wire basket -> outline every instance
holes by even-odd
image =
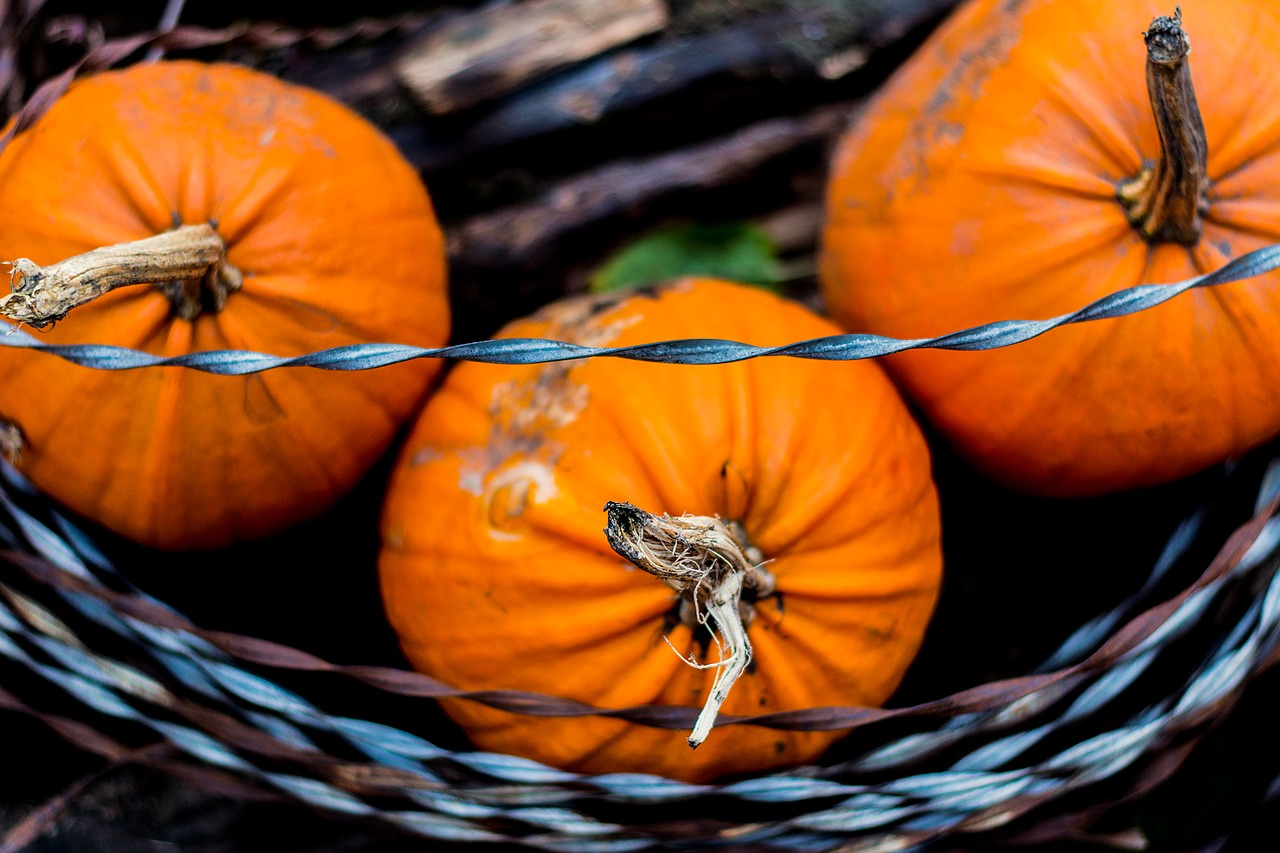
[[[723,723],[850,731],[822,764],[700,786],[642,774],[578,775],[512,756],[470,751],[435,711],[435,698],[462,696],[520,713],[546,715],[607,714],[647,725],[687,729],[696,711],[669,707],[598,709],[555,697],[509,691],[467,692],[403,669],[333,662],[288,644],[202,625],[138,585],[137,578],[5,462],[0,468],[0,708],[39,719],[76,747],[112,762],[143,762],[211,790],[245,798],[278,798],[388,826],[435,841],[499,843],[546,851],[638,851],[673,847],[789,851],[938,849],[1059,838],[1092,824],[1108,807],[1152,790],[1177,770],[1203,733],[1226,716],[1240,694],[1279,654],[1280,450],[1272,446],[1197,480],[1200,506],[1183,519],[1151,565],[1124,567],[1134,582],[1063,638],[1037,667],[902,708],[815,708]],[[488,341],[431,351],[391,345],[366,345],[284,359],[261,353],[203,353],[169,359],[101,346],[48,347],[20,332],[1,341],[104,369],[191,368],[230,375],[293,366],[362,371],[421,356],[524,362],[606,355],[695,364],[751,357],[870,358],[921,346],[964,350],[1013,345],[1062,326],[1144,310],[1194,287],[1219,285],[1280,266],[1280,246],[1235,259],[1213,274],[1171,286],[1135,288],[1049,321],[998,323],[921,342],[852,335],[763,350],[730,342],[670,342],[616,351],[549,342]],[[104,66],[153,43],[195,47],[227,37],[180,30],[99,48],[85,67]],[[78,65],[27,105],[33,116],[70,80]]]
[[[1241,691],[1277,655],[1280,459],[1264,450],[1226,469],[1204,486],[1203,505],[1180,523],[1143,580],[1118,603],[1074,631],[1040,667],[903,709],[823,708],[752,718],[753,724],[787,728],[850,729],[853,735],[823,764],[709,785],[694,785],[642,774],[576,775],[519,758],[436,744],[429,725],[407,726],[334,709],[334,695],[345,695],[339,706],[378,709],[387,697],[424,705],[441,696],[466,696],[507,710],[546,715],[599,713],[603,710],[543,695],[498,691],[466,693],[422,675],[393,668],[335,664],[281,643],[204,628],[132,584],[83,533],[6,463],[0,468],[3,553],[0,600],[0,707],[36,716],[78,747],[114,761],[145,761],[200,784],[242,796],[283,796],[320,810],[378,821],[436,840],[504,842],[552,851],[652,850],[671,844],[768,850],[909,849],[928,842],[964,844],[975,838],[1047,838],[1088,825],[1106,805],[1145,793],[1175,770],[1204,731],[1229,710]],[[602,711],[640,723],[675,728],[690,726],[693,709],[639,707]]]

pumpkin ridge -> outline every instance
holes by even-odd
[[[239,377],[218,377],[229,383],[239,381],[243,387],[243,408],[240,413],[251,423],[260,428],[290,416],[267,382],[287,381],[287,377],[280,371],[266,371]],[[195,350],[198,339],[200,349],[217,349],[254,350],[250,335],[246,334],[242,324],[233,312],[224,311],[197,318],[191,349]],[[253,388],[258,388],[258,399],[263,399],[269,407],[264,409],[262,403],[253,403]]]
[[[743,494],[741,512],[736,519],[744,528],[751,539],[758,545],[785,494],[786,469],[773,466],[769,457],[769,449],[776,446],[776,440],[766,441],[764,437],[770,434],[766,428],[772,415],[760,402],[770,390],[760,371],[743,370],[745,381],[738,384],[748,390],[751,402],[749,427],[753,438],[749,458],[752,469],[747,472],[739,472]],[[791,457],[795,441],[794,432],[789,432],[786,438],[787,457]],[[776,556],[777,548],[765,552],[766,559]],[[771,485],[767,493],[768,499],[766,503],[764,485]],[[736,476],[730,469],[727,475]],[[771,476],[775,482],[768,483]]]
[[[718,475],[708,481],[707,506],[713,510],[713,514],[731,524],[737,524],[746,532],[746,524],[756,492],[753,482],[759,479],[758,450],[760,432],[758,428],[759,406],[756,401],[757,387],[750,371],[742,370],[740,363],[730,377],[727,372],[724,387],[727,433],[724,451],[724,459],[719,466]],[[744,470],[743,465],[751,465],[750,469]]]
[[[535,531],[542,536],[558,543],[591,550],[603,556],[613,558],[617,557],[604,545],[597,527],[588,527],[570,522],[567,513],[538,511],[534,501],[522,517],[530,531]],[[572,514],[577,517],[588,517],[598,510],[598,506],[586,504],[561,478],[556,477],[557,494],[556,498],[572,505]]]
[[[1213,152],[1226,146],[1222,141],[1218,141],[1218,148],[1210,147],[1210,164],[1216,167],[1211,173],[1210,211],[1212,211],[1212,202],[1220,198],[1221,184],[1228,183],[1233,179],[1248,175],[1252,171],[1263,168],[1266,158],[1280,155],[1280,144],[1275,140],[1280,139],[1280,115],[1277,115],[1271,122],[1253,132],[1253,143],[1244,147],[1242,151],[1234,152],[1237,162],[1224,165],[1213,162]]]
[[[902,566],[919,564],[921,558],[929,554],[936,543],[925,541],[912,544],[906,548],[881,549],[881,553],[860,557],[854,563],[841,553],[847,546],[840,542],[820,549],[783,554],[769,563],[777,582],[777,592],[783,603],[783,613],[788,612],[794,602],[831,603],[852,599],[890,601],[913,593],[912,587],[919,583],[914,574],[894,579],[895,570]],[[856,584],[843,574],[855,569],[860,573]],[[820,573],[816,569],[825,566],[834,567],[829,571]],[[909,507],[925,509],[922,502]],[[829,574],[840,574],[839,579],[831,580]]]
[[[122,231],[127,229],[128,236],[121,240],[84,232],[87,238],[82,251],[161,233],[172,228],[179,217],[178,208],[161,186],[149,163],[127,135],[93,133],[86,135],[86,150],[94,158],[92,168],[111,183],[116,191],[115,201],[123,208],[132,211],[134,220],[127,223],[121,222]]]
[[[805,677],[808,673],[840,672],[842,659],[858,655],[850,636],[858,636],[842,624],[840,632],[844,644],[832,642],[834,632],[819,619],[808,617],[803,610],[788,609],[776,624],[756,632],[753,638],[759,649],[759,664],[755,675],[763,681],[756,686],[759,691],[788,696],[793,701],[781,702],[774,700],[767,707],[749,709],[753,712],[798,710],[816,706],[837,704],[831,700],[822,701],[814,690],[814,683]],[[853,705],[878,705],[884,703],[872,701],[874,694],[888,696],[897,684],[887,685],[881,671],[895,668],[890,665],[863,670],[855,680],[846,675],[841,686],[850,692],[839,695],[838,704]],[[787,666],[768,665],[779,658],[786,660]],[[877,690],[865,690],[862,685],[875,682]],[[827,732],[827,736],[834,740],[841,732]],[[913,649],[905,658],[910,659],[914,653]]]
[[[317,493],[335,494],[344,479],[342,472],[333,467],[334,458],[330,450],[306,439],[292,438],[277,451],[280,456],[293,456],[301,451],[309,461],[309,473],[298,466],[290,465],[291,475],[297,486],[296,493],[305,496]],[[302,390],[279,371],[269,371],[247,377],[246,391],[256,383],[267,392],[284,417],[305,422],[326,417],[329,413],[315,406],[315,397]],[[374,446],[364,450],[354,464],[358,470],[366,470],[382,452],[383,446]],[[377,407],[388,425],[392,426],[399,421],[384,407]],[[351,384],[368,401],[368,393],[354,380]],[[329,499],[323,505],[327,507],[334,501]],[[355,380],[353,375],[341,379]],[[325,488],[318,488],[321,482]]]
[[[528,610],[528,606],[538,604],[504,583],[502,617],[489,623],[489,636],[478,634],[452,638],[447,657],[427,643],[411,642],[404,646],[414,660],[459,657],[474,664],[464,668],[446,666],[441,676],[460,687],[483,689],[530,689],[552,658],[569,669],[547,692],[598,704],[630,705],[644,700],[651,688],[639,689],[644,682],[635,678],[604,679],[589,666],[578,666],[604,657],[616,662],[615,671],[644,660],[660,674],[681,665],[661,641],[662,616],[670,606],[660,587],[645,577],[644,584],[611,584],[612,591],[554,612]],[[456,602],[487,595],[464,579],[435,586],[438,594]],[[521,647],[521,642],[534,638],[539,642],[536,655]],[[494,635],[511,650],[506,654],[495,650]],[[466,558],[450,564],[453,571],[471,571],[462,565]],[[664,657],[650,657],[655,651],[663,651]],[[572,624],[574,632],[562,630]]]
[[[1205,221],[1239,234],[1257,236],[1267,243],[1280,242],[1280,199],[1243,198],[1219,198],[1206,216]],[[1249,213],[1251,209],[1256,212]]]
[[[967,163],[966,171],[979,180],[997,180],[1017,185],[1073,196],[1083,201],[1103,203],[1110,208],[1115,208],[1115,185],[1104,178],[1084,169],[1064,169],[1061,162],[1045,157],[1034,162],[1030,159],[1016,160],[1013,155],[1027,155],[1031,158],[1037,157],[1040,153],[1029,150],[1005,152],[1000,161],[991,164]]]
[[[826,506],[806,513],[806,522],[802,525],[791,529],[787,538],[779,541],[774,539],[775,524],[768,519],[758,521],[754,524],[758,534],[754,541],[767,541],[769,547],[763,548],[766,560],[780,562],[790,555],[812,553],[801,544],[818,530],[831,525],[833,518],[840,517],[840,509],[848,505],[850,495],[864,489],[865,485],[859,484],[856,477],[851,477],[838,493],[829,493]],[[901,508],[895,508],[878,517],[863,516],[859,514],[861,523],[855,528],[840,527],[842,540],[860,535],[880,522],[893,516]],[[778,491],[780,499],[785,495],[785,489],[781,487]]]
[[[292,191],[291,183],[295,178],[294,170],[285,167],[276,162],[262,160],[236,196],[222,201],[213,212],[218,221],[219,230],[227,243],[229,255],[238,251],[237,246],[243,238],[261,227],[262,222],[274,215],[273,206],[280,203],[282,197]]]
[[[1217,321],[1224,321],[1232,327],[1234,335],[1212,335],[1209,340],[1217,343],[1216,349],[1227,354],[1234,354],[1236,358],[1220,359],[1224,362],[1235,362],[1247,358],[1256,366],[1252,376],[1271,376],[1271,384],[1280,383],[1280,369],[1274,359],[1267,359],[1268,351],[1264,347],[1244,345],[1228,349],[1228,345],[1234,342],[1258,340],[1256,318],[1263,314],[1264,309],[1250,306],[1260,301],[1255,290],[1238,285],[1201,289],[1192,295],[1212,305],[1206,311]],[[1230,392],[1224,395],[1221,408],[1227,411],[1234,410],[1238,402],[1254,395],[1247,393],[1256,387],[1243,371],[1231,371],[1219,387],[1230,387]],[[1247,431],[1241,421],[1229,418],[1225,425],[1232,430],[1232,440],[1249,445],[1270,437],[1265,430],[1258,436],[1255,430]],[[1202,244],[1194,248],[1198,254],[1209,250]],[[1208,262],[1202,258],[1197,258],[1201,262]]]
[[[189,130],[182,156],[176,159],[176,172],[174,184],[174,221],[186,221],[190,219],[198,221],[209,221],[212,217],[209,201],[208,167],[211,142],[207,129],[203,125],[196,129]]]
[[[166,301],[150,288],[126,288],[112,291],[95,300],[95,310],[92,315],[77,310],[53,325],[37,330],[42,333],[73,331],[79,340],[96,343],[103,339],[99,329],[108,328],[115,332],[113,344],[154,354],[163,353],[163,342],[172,319],[171,309]]]
[[[804,631],[787,631],[772,624],[753,634],[758,663],[747,684],[757,696],[753,708],[749,702],[750,696],[743,696],[729,712],[748,714],[788,711],[833,704],[830,700],[823,701],[814,689],[816,685],[805,676],[809,672],[831,672],[839,664],[838,657],[848,653],[847,648],[832,648],[830,643],[814,643],[807,637],[801,637]],[[820,736],[832,741],[841,736],[841,732],[814,732],[771,730],[772,734],[785,742],[807,734]],[[862,704],[866,696],[841,694],[841,704]],[[812,647],[827,645],[830,655],[813,656]],[[815,631],[814,636],[830,637],[825,632]]]
[[[47,431],[54,434],[60,431],[73,429],[81,416],[78,405],[79,401],[93,396],[93,388],[102,381],[102,377],[87,367],[66,371],[60,378],[60,387],[66,388],[69,393],[51,397],[42,403],[51,428]],[[29,466],[40,466],[43,462],[41,455],[44,450],[38,441],[33,444],[29,441],[23,450],[22,460]],[[100,495],[105,491],[106,476],[98,478],[103,487],[94,492]],[[14,419],[17,426],[25,432],[25,428],[20,419]],[[7,407],[2,411],[7,420],[11,416]]]
[[[1099,251],[1112,247],[1119,241],[1129,241],[1132,230],[1113,204],[1098,211],[1107,220],[1105,224],[1078,217],[1071,223],[1056,230],[1053,237],[1040,241],[1034,255],[1035,267],[1022,264],[1023,256],[1011,254],[1004,263],[1005,269],[987,277],[989,293],[992,287],[990,281],[994,280],[999,290],[1018,290],[1023,297],[1033,297],[1040,307],[1032,308],[1029,304],[1018,307],[1021,314],[1032,319],[1047,319],[1077,310],[1090,300],[1105,297],[1116,291],[1140,283],[1135,281],[1116,282],[1114,277],[1089,277],[1086,262]],[[1063,294],[1052,288],[1025,288],[1027,276],[1053,278],[1082,265],[1083,294]],[[1012,317],[986,310],[982,316],[989,320],[1004,320]],[[964,303],[966,293],[948,290],[952,302]],[[1149,254],[1148,246],[1140,242],[1133,249]],[[953,325],[939,327],[939,333],[955,330]]]
[[[168,474],[170,469],[169,462],[174,450],[172,437],[183,429],[180,404],[183,384],[188,380],[188,370],[169,368],[159,377],[156,401],[151,417],[151,427],[141,454],[137,475],[143,481],[153,486],[144,493],[144,501],[150,505],[141,507],[141,535],[150,538],[160,537],[165,529],[175,488]],[[167,355],[189,351],[193,330],[190,324],[170,323],[168,327],[163,352]],[[218,472],[219,478],[223,470],[219,467],[211,466],[209,470]]]
[[[1215,121],[1217,133],[1210,133],[1209,160],[1210,174],[1214,183],[1242,167],[1247,169],[1268,150],[1275,150],[1275,142],[1280,136],[1280,116],[1273,113],[1269,122],[1260,127],[1250,120],[1250,110],[1239,116],[1239,121]],[[1242,37],[1242,49],[1228,51],[1231,67],[1223,76],[1227,81],[1255,80],[1259,77],[1253,67],[1258,62],[1275,63],[1273,44],[1280,31],[1275,25],[1274,16],[1267,16],[1264,12],[1265,4],[1252,4],[1245,8],[1252,13],[1250,21],[1232,25]],[[1273,100],[1280,91],[1273,91],[1249,99],[1253,101]],[[1243,144],[1238,140],[1242,132],[1247,130],[1249,134]],[[1253,52],[1262,47],[1262,57]],[[1268,22],[1272,23],[1270,33],[1266,34]],[[1229,153],[1231,160],[1222,162]]]
[[[764,552],[766,558],[780,559],[786,556],[806,552],[804,544],[819,529],[830,526],[858,505],[853,496],[859,492],[866,493],[868,477],[875,475],[887,476],[881,465],[882,457],[863,456],[856,464],[850,461],[849,452],[841,452],[832,460],[826,456],[828,466],[847,472],[836,490],[811,489],[797,495],[791,469],[770,470],[767,461],[757,463],[769,482],[774,499],[768,510],[750,514],[742,522],[751,541]],[[913,506],[928,495],[922,493],[906,503],[880,513],[865,514],[856,510],[857,524],[851,528],[847,523],[839,525],[839,540],[853,540],[907,506]],[[899,394],[886,381],[876,394],[868,393],[863,399],[842,401],[864,408],[874,404],[879,414],[903,404]],[[847,431],[841,436],[848,446],[859,446],[877,432],[878,417],[872,416],[859,421],[860,428],[855,435]],[[789,433],[790,441],[786,456],[791,459],[800,458],[806,452],[799,445],[805,441],[805,425],[798,421]],[[803,506],[801,525],[794,525],[791,517],[797,513],[796,504]],[[756,435],[766,435],[765,424],[761,421],[756,427]],[[754,497],[762,491],[753,483],[749,493]],[[931,487],[923,479],[919,484],[926,494]],[[756,382],[763,382],[763,371],[756,371]],[[780,538],[779,528],[785,524],[785,538]],[[776,413],[762,412],[765,417],[776,417]]]
[[[625,461],[629,471],[635,471],[635,482],[645,489],[645,494],[621,494],[627,501],[644,503],[645,506],[659,506],[665,509],[672,506],[659,484],[659,480],[645,458],[646,445],[635,441],[630,428],[635,419],[626,417],[626,410],[612,406],[596,406],[597,410],[593,416],[597,423],[608,424],[616,441],[602,442],[614,456],[621,451],[626,451]],[[599,506],[586,507],[592,512],[599,511]],[[622,461],[614,461],[614,465],[622,466]]]
[[[214,324],[225,344],[216,348],[238,349],[286,356],[301,355],[314,350],[319,344],[309,348],[302,344],[290,351],[282,351],[280,345],[251,333],[255,326],[245,323],[245,315],[252,311],[251,302],[260,305],[274,305],[273,299],[256,286],[239,292],[235,310],[227,310],[206,318]],[[400,407],[393,407],[392,402],[362,382],[353,374],[316,370],[325,382],[347,382],[351,391],[359,395],[365,412],[376,411],[381,414],[388,428],[400,421]],[[298,371],[268,371],[256,375],[264,377],[271,373],[274,381],[300,383],[316,381],[299,377],[316,369],[304,368]],[[345,341],[326,342],[331,346],[346,342],[377,341],[372,335],[350,334]],[[352,325],[333,318],[336,323],[333,333],[347,332]],[[280,325],[264,323],[261,327],[277,337],[280,333]],[[406,365],[391,365],[379,369],[385,371],[404,370]],[[299,334],[314,334],[315,330],[302,327]],[[281,320],[273,307],[272,313],[277,323]],[[315,412],[316,417],[326,417],[327,413]],[[291,380],[285,374],[290,372],[296,374]],[[258,283],[259,279],[255,276],[248,280]]]
[[[1044,88],[1050,100],[1093,144],[1101,158],[1090,164],[1079,147],[1056,151],[1065,161],[1075,165],[1095,178],[1109,182],[1106,198],[1113,203],[1116,183],[1130,176],[1146,162],[1137,143],[1115,113],[1111,98],[1100,95],[1082,78],[1092,76],[1082,73],[1074,74],[1057,62],[1046,60],[1044,73],[1037,75],[1037,83]],[[1053,145],[1057,140],[1051,138],[1038,140],[1043,144]],[[1094,171],[1103,168],[1107,171]]]
[[[664,697],[683,694],[680,683],[686,679],[687,664],[681,660],[679,653],[666,646],[660,633],[655,633],[653,645],[642,654],[638,666],[634,664],[625,668],[626,676],[617,678],[599,697],[592,696],[591,704],[604,708],[619,708],[641,705],[664,704]],[[632,727],[618,720],[619,730],[615,737],[586,743],[564,767],[590,768],[618,746],[620,741],[633,733]],[[691,633],[686,626],[680,625],[672,632],[690,636],[673,639],[677,649],[686,648],[692,644]],[[679,742],[679,732],[673,730],[668,732],[673,741]],[[689,704],[685,696],[681,695],[679,704]]]
[[[1027,401],[1028,405],[1004,407],[1000,434],[989,437],[981,444],[967,439],[960,441],[966,453],[1003,455],[1011,448],[1024,446],[1024,436],[1029,432],[1031,441],[1042,440],[1044,408],[1052,408],[1053,388],[1073,388],[1072,378],[1087,375],[1098,358],[1127,334],[1123,324],[1109,320],[1096,323],[1076,336],[1072,351],[1077,357],[1070,359],[1046,359],[1032,381],[1020,389],[1019,399]],[[1070,460],[1058,462],[1048,470],[1047,477],[1051,479],[1070,464]],[[975,365],[973,372],[974,381],[982,381],[983,365]],[[1143,271],[1149,269],[1151,262],[1150,252],[1143,251]],[[989,365],[994,370],[999,365]]]
[[[281,325],[292,326],[298,334],[342,337],[354,341],[383,342],[373,335],[373,329],[344,317],[340,317],[314,303],[321,300],[314,299],[309,304],[288,292],[278,289],[278,283],[285,275],[252,273],[245,278],[247,286],[238,296],[236,314],[245,314],[251,309],[246,303],[253,301],[259,312],[272,314],[273,331],[278,333]],[[305,355],[315,350],[309,348],[281,352],[279,343],[273,344],[264,338],[259,338],[245,344],[258,348],[269,348],[273,354],[286,356]],[[318,276],[313,280],[323,283],[319,287],[328,287],[327,279],[332,278],[336,285],[349,283],[349,278],[336,275]],[[303,321],[299,315],[308,319]]]
[[[608,406],[596,406],[594,417],[610,424],[619,441],[609,445],[613,453],[626,448],[628,459],[632,460],[632,468],[637,474],[636,480],[651,487],[650,495],[633,495],[619,496],[631,501],[641,501],[648,505],[660,507],[665,511],[684,511],[692,508],[676,506],[682,501],[677,501],[664,487],[665,479],[650,457],[653,441],[636,441],[636,426],[644,419],[633,417],[624,407]],[[600,507],[591,507],[592,512]]]

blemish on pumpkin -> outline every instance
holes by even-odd
[[[936,143],[953,143],[958,142],[965,132],[965,125],[958,122],[943,121],[938,123],[934,128],[933,141]]]
[[[929,175],[929,162],[937,162],[940,148],[952,149],[959,145],[965,131],[963,115],[950,115],[952,109],[958,105],[963,112],[967,106],[979,101],[981,93],[992,71],[1004,65],[1022,35],[1017,27],[1000,27],[985,39],[948,62],[950,69],[926,103],[907,138],[915,141],[897,167],[884,170],[881,176],[881,185],[886,188],[902,185],[910,178],[909,193]],[[963,92],[965,96],[957,100],[957,92]]]
[[[969,220],[956,223],[952,229],[951,253],[956,256],[970,256],[974,254],[979,242],[981,227],[981,222],[977,220]]]
[[[465,448],[456,452],[461,464],[458,486],[461,490],[476,497],[482,496],[484,492],[484,480],[488,470],[488,456],[483,448]]]
[[[485,486],[483,496],[488,507],[490,535],[499,538],[513,538],[517,535],[509,531],[513,522],[521,518],[531,502],[541,503],[551,499],[558,493],[553,468],[535,461],[526,461],[498,471]]]
[[[526,483],[516,483],[511,485],[489,490],[486,494],[486,504],[489,522],[488,533],[492,538],[511,541],[517,539],[518,535],[505,529],[511,526],[512,521],[522,516],[529,501],[530,486]]]
[[[245,378],[244,391],[244,410],[247,421],[257,427],[265,427],[286,416],[284,409],[269,387],[261,374],[256,374]]]
[[[410,464],[415,467],[432,463],[437,461],[443,458],[443,454],[436,448],[428,446],[417,451],[413,456]]]
[[[896,634],[897,619],[891,617],[886,623],[878,625],[874,624],[867,624],[863,626],[863,631],[870,640],[877,642],[889,642],[893,640]]]
[[[0,456],[13,465],[18,465],[23,451],[27,446],[25,435],[18,424],[5,418],[0,414]]]
[[[465,448],[456,453],[460,461],[459,487],[492,503],[498,489],[518,489],[525,499],[514,503],[507,501],[497,516],[509,523],[523,512],[531,495],[534,501],[548,500],[556,494],[555,468],[566,448],[550,436],[574,422],[590,401],[587,386],[572,379],[577,362],[560,362],[538,366],[531,379],[510,381],[494,385],[488,408],[492,423],[487,443],[482,447]],[[533,315],[530,322],[544,324],[541,336],[584,346],[606,346],[628,326],[639,320],[639,316],[606,319],[628,296],[612,293],[578,298],[546,307]]]
[[[774,750],[776,754],[783,754],[786,750],[786,745],[785,741],[778,740],[774,744]]]
[[[494,598],[494,589],[490,586],[483,591],[483,597],[489,601],[501,613],[506,614],[510,612],[508,608],[499,601]]]

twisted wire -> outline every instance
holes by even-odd
[[[608,357],[653,362],[692,365],[719,364],[760,357],[791,357],[817,360],[848,361],[874,358],[913,349],[990,350],[1026,341],[1062,326],[1125,316],[1150,309],[1192,289],[1242,281],[1280,268],[1280,245],[1270,245],[1239,256],[1214,271],[1173,284],[1140,285],[1116,292],[1069,313],[1043,320],[1003,320],[930,338],[903,339],[871,334],[841,334],[767,348],[722,339],[687,339],[617,347],[592,347],[551,340],[520,338],[484,341],[434,348],[388,343],[353,344],[291,357],[241,350],[211,350],[165,357],[127,348],[95,344],[49,345],[14,327],[0,338],[0,345],[43,352],[86,367],[107,370],[126,370],[147,367],[181,367],[218,375],[243,375],[288,367],[308,367],[327,370],[368,370],[420,358],[461,360],[501,364],[531,364]]]
[[[643,774],[578,775],[512,756],[452,751],[385,724],[328,714],[305,697],[246,670],[197,630],[145,619],[166,606],[151,597],[152,611],[116,612],[111,596],[85,594],[121,577],[83,535],[46,505],[43,522],[19,503],[40,498],[16,471],[0,463],[0,537],[45,559],[76,582],[53,590],[81,616],[140,646],[174,680],[166,683],[128,661],[92,649],[49,607],[0,582],[0,656],[61,689],[94,715],[142,725],[195,762],[222,769],[319,809],[373,818],[436,840],[504,841],[559,853],[664,849],[664,840],[639,826],[598,819],[581,810],[580,799],[594,797],[634,805],[717,797],[749,803],[793,804],[800,812],[741,826],[712,822],[684,842],[758,844],[762,849],[829,850],[853,838],[877,837],[902,847],[958,833],[988,830],[1050,800],[1114,777],[1165,748],[1170,741],[1219,713],[1255,672],[1274,658],[1280,633],[1280,520],[1273,515],[1280,486],[1280,462],[1274,463],[1257,496],[1257,515],[1217,572],[1211,572],[1107,669],[1056,685],[896,740],[840,766],[807,768],[716,785],[693,785]],[[1212,616],[1228,588],[1265,579],[1264,588],[1172,692],[1153,698],[1048,757],[1033,758],[1032,747],[1111,708],[1173,643]],[[1185,555],[1200,526],[1197,513],[1176,530],[1143,587],[1100,618],[1102,632],[1083,626],[1040,669],[1084,659],[1137,607],[1148,588]],[[340,760],[318,748],[314,735],[338,735],[362,758]],[[969,751],[921,773],[919,760],[964,743]],[[348,769],[356,780],[368,772],[385,781],[376,792],[344,781]],[[46,717],[13,697],[0,694],[0,706]],[[378,805],[389,794],[398,794],[406,805]],[[475,775],[466,784],[455,778],[458,766]],[[858,781],[864,771],[881,781]]]
[[[1251,676],[1275,659],[1280,641],[1280,521],[1275,516],[1280,464],[1258,494],[1258,515],[1225,545],[1210,570],[1182,594],[1136,616],[1158,582],[1199,533],[1198,514],[1178,528],[1145,584],[1116,607],[1077,630],[1037,672],[1004,685],[985,685],[916,710],[818,709],[753,718],[752,722],[784,728],[856,727],[880,715],[919,711],[946,717],[937,727],[902,736],[839,766],[806,768],[719,785],[692,785],[640,773],[582,777],[509,755],[449,750],[383,723],[330,715],[305,697],[241,666],[344,672],[383,690],[413,695],[424,688],[366,668],[342,668],[272,643],[200,630],[160,602],[125,584],[126,594],[112,591],[124,581],[84,534],[44,504],[44,522],[19,504],[42,499],[13,468],[0,464],[0,537],[10,548],[40,558],[61,579],[11,558],[85,619],[139,647],[162,668],[150,675],[131,662],[95,651],[46,606],[0,583],[0,657],[57,687],[97,716],[139,724],[197,763],[230,772],[322,810],[373,817],[436,840],[505,841],[556,852],[660,849],[664,842],[641,828],[598,820],[574,808],[583,796],[638,806],[712,796],[756,803],[794,803],[804,811],[744,828],[713,823],[698,832],[702,841],[818,851],[870,834],[904,845],[995,827],[993,808],[1005,823],[1047,801],[1118,775],[1228,705]],[[1132,287],[1050,320],[997,322],[929,339],[904,340],[872,335],[839,335],[770,348],[720,340],[683,340],[608,349],[524,338],[429,349],[391,344],[359,344],[288,358],[243,351],[204,352],[164,358],[133,350],[96,345],[46,345],[18,329],[0,337],[2,345],[34,349],[95,369],[173,366],[236,376],[288,366],[361,371],[421,357],[517,364],[605,357],[683,364],[714,364],[763,356],[855,361],[918,348],[977,350],[1009,346],[1069,324],[1123,316],[1159,305],[1193,288],[1238,281],[1280,268],[1280,245],[1243,255],[1214,272],[1175,284]],[[1264,591],[1177,688],[1055,754],[1037,759],[1036,747],[1111,708],[1175,640],[1210,618],[1226,588],[1265,572]],[[682,711],[641,707],[612,711],[497,691],[470,697],[526,713],[611,714],[648,725],[685,726]],[[408,807],[386,808],[367,799],[368,790],[342,781],[344,772],[376,774]],[[337,735],[360,757],[341,761],[317,748],[318,738]],[[927,773],[912,769],[963,745],[969,750]],[[0,706],[48,717],[5,693]],[[473,783],[444,782],[460,767],[475,775]],[[899,771],[886,781],[861,784],[859,774],[882,775]],[[460,694],[444,684],[427,693]]]

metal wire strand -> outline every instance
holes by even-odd
[[[762,347],[721,339],[688,339],[618,347],[592,347],[551,340],[520,338],[484,341],[430,349],[395,343],[354,344],[287,358],[244,350],[217,350],[162,357],[132,349],[95,344],[49,345],[14,327],[0,338],[0,345],[43,352],[86,367],[107,370],[123,370],[147,367],[176,366],[221,375],[244,375],[286,367],[309,367],[327,370],[367,370],[420,358],[447,359],[503,364],[531,364],[604,357],[677,364],[719,364],[759,357],[790,357],[820,360],[845,361],[868,359],[912,349],[983,350],[1001,348],[1032,339],[1062,326],[1125,316],[1155,307],[1193,288],[1215,286],[1248,279],[1280,268],[1280,245],[1269,245],[1234,259],[1217,270],[1173,284],[1135,286],[1096,300],[1076,311],[1045,320],[1003,320],[927,339],[902,339],[870,334],[842,334],[774,347]]]

